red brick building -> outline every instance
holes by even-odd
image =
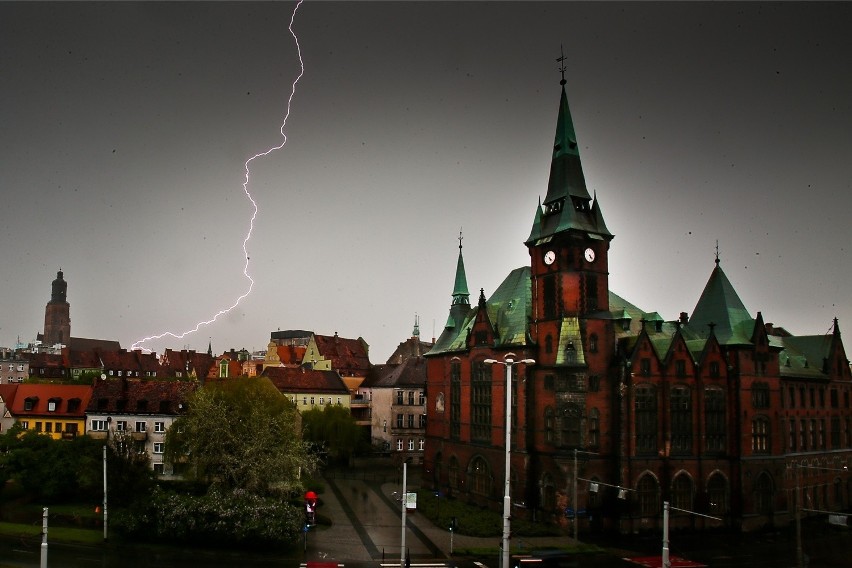
[[[673,511],[671,525],[704,527],[722,524],[743,529],[790,522],[795,511],[796,472],[803,490],[803,508],[830,511],[849,509],[852,478],[845,466],[852,465],[852,378],[836,319],[829,335],[796,337],[748,312],[716,259],[709,280],[690,317],[684,312],[675,322],[636,307],[608,289],[608,253],[613,236],[605,224],[599,200],[587,191],[563,82],[547,196],[536,207],[527,243],[531,265],[513,270],[487,300],[483,290],[475,307],[470,305],[461,244],[448,322],[426,358],[428,399],[424,478],[451,496],[500,509],[504,483],[506,366],[485,364],[485,359],[533,359],[536,363],[513,365],[511,484],[513,515],[566,524],[566,511],[586,511],[578,524],[581,532],[609,528],[627,532],[660,528],[662,503],[723,518],[718,522]]]

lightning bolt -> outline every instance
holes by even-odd
[[[253,161],[259,158],[264,157],[284,147],[287,142],[287,137],[285,129],[291,110],[292,101],[296,90],[296,86],[304,74],[304,67],[299,40],[293,29],[293,25],[297,11],[304,0],[298,0],[291,15],[288,29],[294,40],[300,64],[300,72],[292,83],[287,103],[286,112],[279,130],[282,138],[280,143],[254,155],[246,160],[244,164],[245,177],[242,188],[253,209],[249,224],[249,228],[242,245],[244,259],[243,274],[248,281],[248,289],[229,306],[218,311],[209,319],[197,323],[191,328],[182,332],[176,332],[168,331],[137,340],[131,346],[131,350],[141,349],[145,351],[151,350],[141,346],[148,342],[168,337],[176,339],[180,339],[198,331],[201,327],[209,325],[217,321],[219,317],[228,313],[237,307],[252,292],[255,282],[249,273],[250,258],[247,247],[254,229],[254,225],[259,209],[257,203],[249,191],[250,177],[250,166]]]

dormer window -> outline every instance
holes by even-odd
[[[38,401],[38,397],[29,397],[25,399],[24,404],[24,410],[26,411],[30,411],[34,410],[35,406],[36,406]]]
[[[52,398],[48,400],[48,403],[47,408],[48,412],[56,412],[58,409],[59,405],[61,401],[61,398]]]

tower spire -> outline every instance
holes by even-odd
[[[575,230],[598,235],[607,240],[613,238],[605,224],[600,208],[592,198],[587,187],[581,163],[578,141],[568,103],[565,86],[566,58],[561,47],[560,57],[556,59],[559,65],[561,92],[547,193],[542,204],[544,211],[537,212],[530,237],[527,241],[528,245],[558,233]]]
[[[469,294],[462,252],[462,246],[463,236],[461,228],[458,239],[459,241],[459,252],[455,277],[453,293],[452,294],[453,298],[452,305],[469,305]]]

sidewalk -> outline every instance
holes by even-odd
[[[332,521],[331,527],[321,526],[308,532],[305,561],[332,562],[351,562],[376,561],[399,562],[403,556],[401,551],[402,531],[400,502],[395,500],[402,489],[400,481],[380,482],[355,479],[324,478],[326,489],[321,495],[321,502],[318,513]],[[456,534],[451,536],[447,528],[436,527],[424,516],[414,513],[406,515],[405,546],[412,561],[432,560],[442,562],[451,557],[450,549],[470,548],[497,549],[501,540],[499,536],[484,538]],[[529,550],[567,546],[574,541],[567,537],[537,537],[514,540],[513,546]],[[420,487],[418,476],[412,474],[407,483],[407,491],[413,491]]]

